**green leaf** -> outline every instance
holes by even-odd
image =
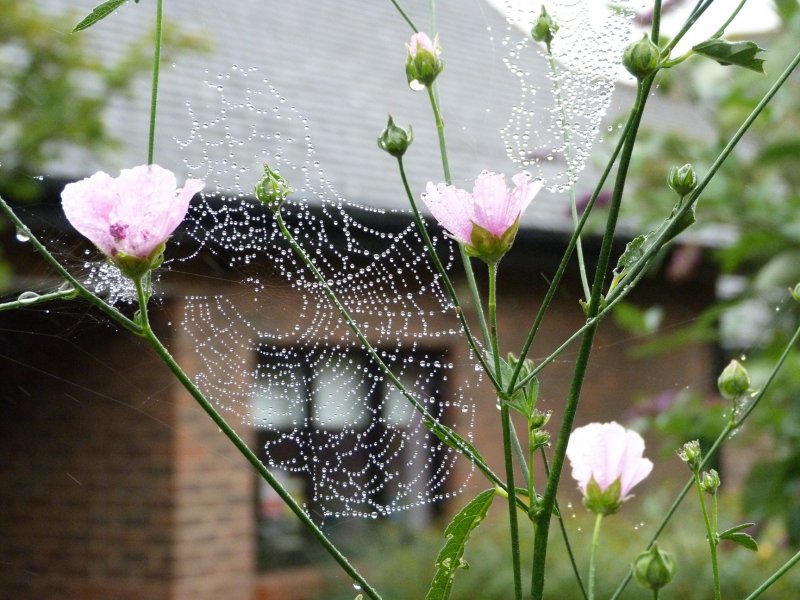
[[[752,41],[745,41],[731,42],[720,39],[710,39],[693,47],[693,52],[712,59],[724,66],[739,66],[754,71],[762,73],[764,60],[755,56],[765,50]]]
[[[109,15],[122,5],[128,1],[126,0],[108,0],[95,7],[90,14],[77,24],[73,30],[73,33],[85,30]]]
[[[732,527],[724,531],[719,534],[720,539],[724,538],[728,535],[739,532],[755,525],[755,523],[745,523]]]
[[[450,596],[457,568],[466,568],[466,564],[462,558],[469,536],[485,517],[491,505],[496,493],[494,488],[481,493],[464,507],[453,519],[444,532],[446,540],[445,544],[439,553],[436,560],[436,572],[425,600],[447,600]]]
[[[736,533],[723,534],[719,535],[720,539],[726,539],[740,545],[749,550],[754,551],[758,551],[758,545],[754,538],[748,534],[740,532],[734,532]]]

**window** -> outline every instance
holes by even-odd
[[[440,501],[422,503],[424,499],[442,496],[442,444],[421,425],[419,415],[391,382],[385,380],[366,354],[357,350],[331,352],[284,350],[265,345],[258,350],[259,362],[252,394],[252,410],[257,424],[257,447],[262,460],[341,548],[357,554],[362,536],[366,535],[366,518],[330,519],[332,515],[368,514],[412,530],[422,527],[441,511]],[[321,555],[318,546],[269,485],[259,480],[257,503],[259,565],[265,570],[313,562]],[[411,389],[437,419],[443,417],[439,396],[442,383],[441,352],[384,353],[384,359],[407,387]],[[395,511],[391,508],[396,498],[401,505],[424,504],[412,510]]]

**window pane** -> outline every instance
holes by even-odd
[[[371,388],[375,383],[368,372],[366,358],[356,355],[344,355],[329,358],[326,362],[312,366],[314,373],[312,421],[315,427],[328,430],[355,429],[365,429],[370,421],[372,414],[369,408],[369,399]]]

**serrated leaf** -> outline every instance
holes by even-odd
[[[88,15],[73,28],[73,33],[87,29],[109,15],[122,5],[128,1],[126,0],[108,0],[95,7],[89,15]]]
[[[739,525],[732,527],[720,533],[719,536],[721,539],[727,535],[739,532],[755,525],[755,523],[744,523]]]
[[[425,600],[447,600],[450,596],[457,569],[462,568],[466,565],[462,558],[467,542],[471,534],[485,517],[491,505],[496,493],[494,487],[481,493],[464,507],[453,519],[444,532],[446,540],[445,544],[439,553],[436,560],[436,572]]]
[[[762,73],[764,60],[755,56],[765,50],[752,41],[742,41],[732,42],[720,39],[711,39],[694,46],[692,50],[696,53],[714,60],[724,66],[739,66],[754,71]]]
[[[740,532],[736,532],[732,533],[719,535],[720,539],[725,539],[733,542],[751,551],[758,551],[758,545],[754,538],[748,534]]]

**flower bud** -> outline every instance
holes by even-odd
[[[292,191],[287,181],[277,172],[273,170],[266,164],[264,164],[264,174],[255,187],[255,195],[257,199],[274,213],[278,213],[286,198]]]
[[[412,36],[407,48],[408,52],[405,68],[410,87],[416,91],[421,90],[432,85],[438,75],[443,69],[443,63],[439,56],[441,49],[438,43],[438,35],[432,42],[425,32],[418,32]]]
[[[738,401],[750,388],[750,378],[746,369],[737,360],[732,360],[718,378],[718,388],[721,395],[726,399],[733,402]]]
[[[546,431],[538,430],[533,432],[532,443],[533,448],[537,449],[548,446],[550,442],[550,433]]]
[[[545,42],[548,52],[550,52],[551,43],[555,35],[559,29],[559,26],[547,12],[544,5],[542,5],[540,14],[534,23],[531,30],[531,35],[534,40],[538,42]]]
[[[702,455],[699,443],[699,441],[695,440],[685,443],[678,451],[678,455],[680,459],[687,463],[693,471],[697,470],[702,460]]]
[[[633,573],[635,579],[639,585],[647,589],[654,590],[658,590],[670,583],[674,577],[676,570],[676,565],[672,554],[663,550],[659,549],[655,542],[650,549],[641,553],[634,562]]]
[[[379,147],[394,157],[399,158],[403,156],[413,140],[413,132],[410,124],[407,130],[396,126],[391,115],[389,115],[388,122],[386,127],[378,139],[378,143]]]
[[[717,471],[712,469],[703,473],[702,479],[700,484],[702,489],[709,494],[714,495],[719,487],[721,483],[719,475]]]
[[[692,165],[688,163],[680,167],[674,166],[670,169],[667,182],[670,188],[682,197],[692,192],[697,185],[697,177],[694,169]]]
[[[552,411],[543,412],[535,409],[529,420],[529,428],[533,431],[538,430],[545,426],[549,421],[552,415]]]
[[[659,60],[659,49],[649,38],[645,33],[642,39],[629,45],[624,51],[622,62],[624,67],[635,77],[640,80],[657,71]]]

